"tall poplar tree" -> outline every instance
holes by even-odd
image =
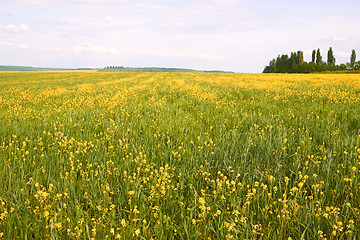
[[[312,63],[315,63],[316,55],[316,50],[313,50],[312,53]]]
[[[321,65],[322,61],[322,58],[319,47],[316,53],[316,63],[317,65]]]
[[[328,66],[335,66],[335,59],[332,48],[331,46],[329,50],[328,49],[327,62]]]
[[[297,53],[298,59],[298,63],[299,65],[303,65],[304,61],[303,51],[302,53],[302,51],[298,51]]]
[[[354,49],[353,48],[352,53],[350,59],[350,64],[351,68],[355,68],[354,67],[356,60],[356,53]]]

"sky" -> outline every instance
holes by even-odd
[[[280,54],[289,54],[299,50],[304,51],[305,61],[310,62],[312,50],[320,48],[323,59],[326,59],[328,49],[332,46],[337,64],[348,62],[353,48],[360,59],[360,1],[306,0],[299,1],[271,0],[104,0],[0,0],[0,65],[7,65],[72,68],[89,67],[93,68],[109,66],[142,67],[172,67],[202,70],[221,70],[239,72],[261,72],[269,62]]]

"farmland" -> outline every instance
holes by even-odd
[[[7,239],[132,239],[359,239],[360,234],[360,76],[353,74],[249,74],[213,73],[38,72],[0,72],[0,237]]]

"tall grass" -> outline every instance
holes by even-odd
[[[289,75],[179,73],[19,73],[2,72],[0,79],[0,237],[7,239],[132,239],[356,239],[360,237],[359,207],[360,129],[360,79],[357,74]]]

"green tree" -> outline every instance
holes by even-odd
[[[328,49],[327,61],[327,65],[330,67],[334,67],[335,65],[335,60],[336,62],[333,52],[332,47],[330,47],[329,51]]]
[[[275,73],[276,71],[276,61],[274,58],[270,63],[270,72]]]
[[[274,59],[272,60],[271,60],[268,66],[267,65],[263,71],[263,73],[275,73],[276,71],[276,60]]]
[[[322,63],[322,57],[320,51],[320,50],[318,47],[316,54],[316,65],[321,65]]]
[[[356,60],[356,53],[354,49],[353,48],[352,53],[350,59],[350,65],[353,70]]]
[[[298,51],[297,53],[298,59],[298,63],[300,66],[304,64],[304,59],[303,52],[302,51]]]
[[[298,62],[297,59],[298,61],[297,54],[295,52],[291,52],[291,55],[289,61],[289,67],[290,67],[289,71],[293,73],[297,72],[298,71],[297,66],[298,66]]]
[[[355,62],[354,66],[354,70],[360,70],[360,61],[356,62]]]
[[[312,63],[315,63],[316,55],[316,50],[313,50],[312,53]]]

